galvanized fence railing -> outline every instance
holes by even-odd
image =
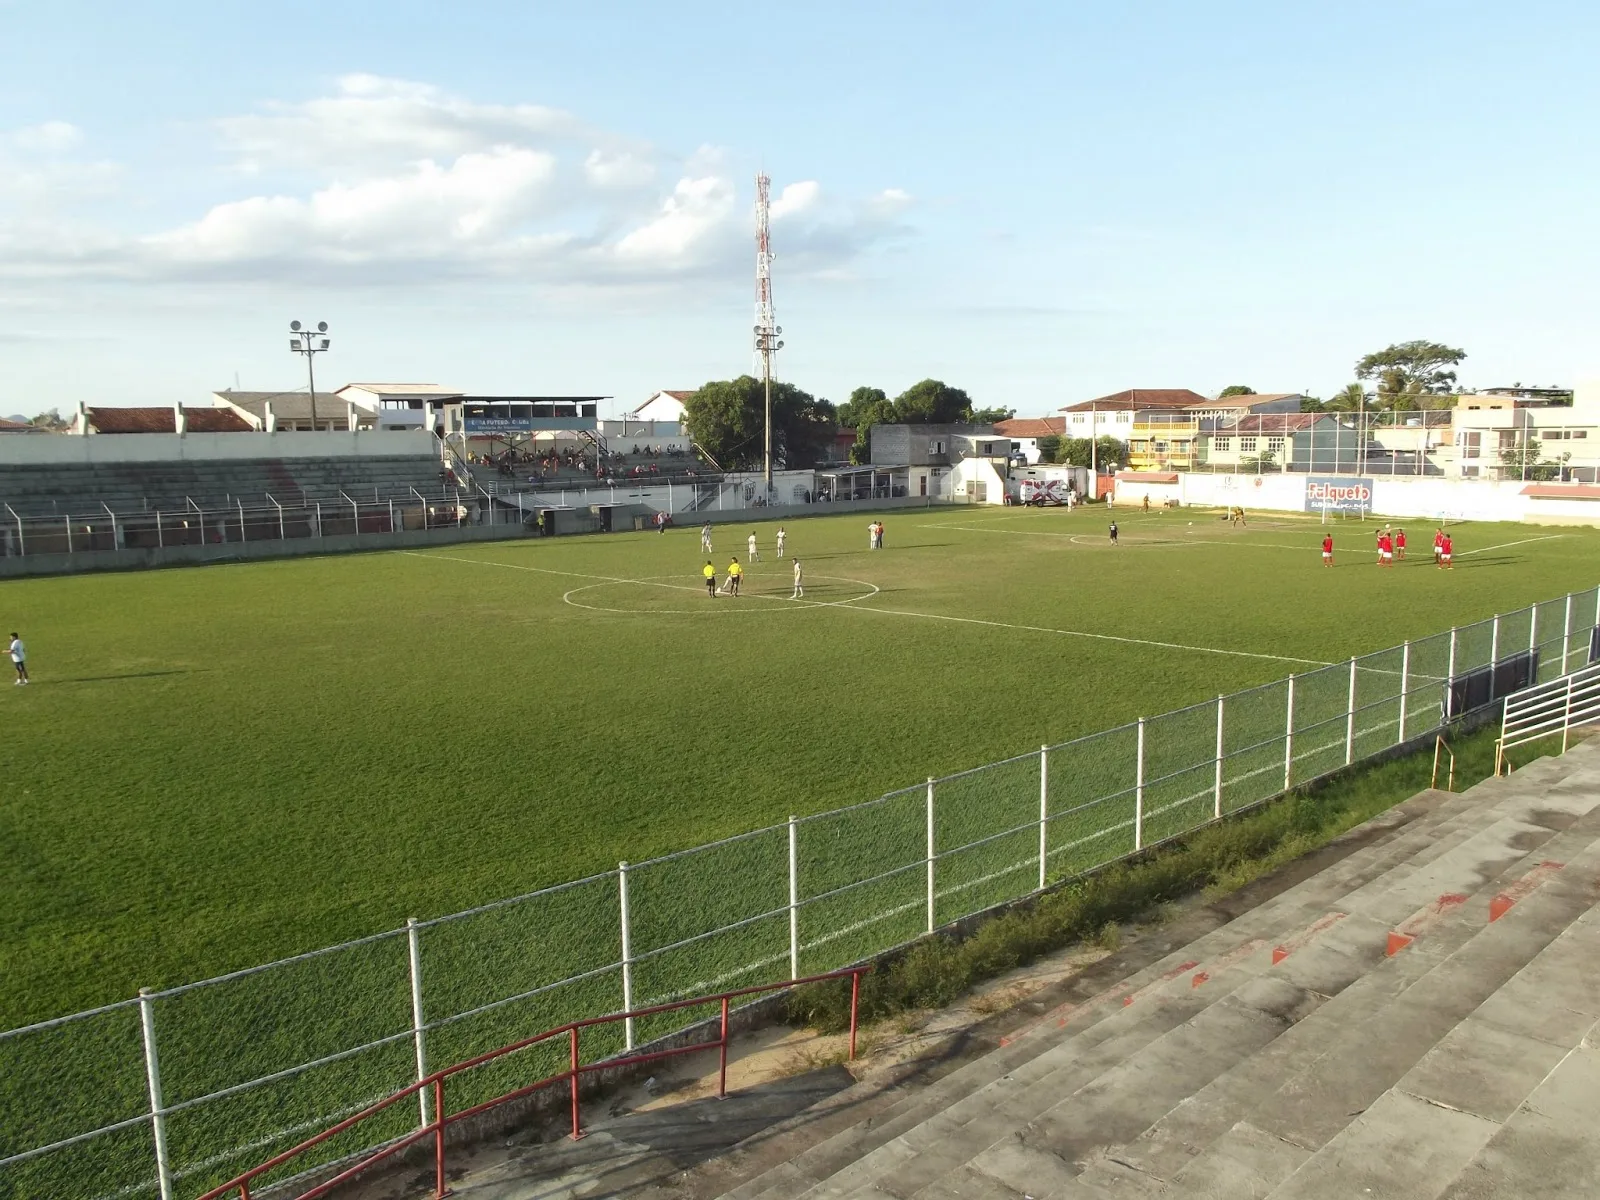
[[[107,508],[96,514],[20,515],[8,508],[0,514],[0,557],[133,551],[185,546],[380,534],[471,525],[521,525],[534,511],[523,513],[515,503],[453,490],[432,494],[417,493],[385,499],[264,497],[268,502],[237,500],[228,504],[192,504],[184,508],[116,511]]]
[[[1188,833],[1320,776],[1433,733],[1468,711],[1590,665],[1600,640],[1600,591],[1592,589],[1494,618],[832,810],[396,930],[0,1034],[0,1196],[193,1197],[445,1067],[574,1021],[838,970],[944,926]],[[557,1050],[530,1049],[486,1064],[450,1094],[452,1113],[569,1069]],[[315,1169],[435,1122],[423,1091],[417,1107],[398,1105],[296,1162]],[[691,1008],[621,1020],[584,1042],[585,1063],[605,1061],[716,1014]]]

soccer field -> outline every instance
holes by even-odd
[[[1238,530],[1208,514],[1117,512],[1123,545],[1108,545],[1105,511],[940,508],[888,512],[885,550],[867,550],[867,514],[791,522],[788,548],[806,564],[806,600],[790,602],[790,566],[774,560],[772,523],[715,530],[719,570],[754,529],[765,561],[749,566],[742,598],[706,597],[697,529],[0,583],[4,619],[27,639],[34,685],[4,691],[5,789],[0,815],[4,916],[0,929],[0,1027],[36,1020],[429,917],[894,789],[1596,584],[1595,530],[1458,524],[1454,572],[1431,567],[1431,525],[1411,527],[1412,559],[1384,572],[1372,565],[1372,524],[1337,523],[1338,566],[1322,569],[1316,520],[1267,515]]]

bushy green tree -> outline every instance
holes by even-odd
[[[1121,468],[1127,462],[1127,446],[1115,437],[1103,435],[1096,440],[1093,454],[1094,464],[1099,471],[1103,472]],[[1086,468],[1091,466],[1091,439],[1070,438],[1062,441],[1058,461],[1071,465]]]
[[[952,387],[941,381],[929,378],[918,382],[896,397],[894,403],[895,421],[908,424],[942,424],[955,423],[972,410],[972,400],[964,390]]]
[[[1036,439],[1041,463],[1054,463],[1059,461],[1058,457],[1062,449],[1063,439],[1060,435],[1048,434]]]
[[[1376,408],[1403,410],[1444,406],[1437,402],[1425,403],[1423,397],[1448,395],[1453,391],[1458,376],[1454,368],[1467,356],[1464,350],[1423,340],[1395,344],[1365,356],[1356,363],[1354,372],[1358,379],[1377,381]]]
[[[732,380],[707,382],[686,401],[684,421],[692,437],[725,469],[755,469],[762,466],[764,457],[765,399],[762,381],[748,375]],[[773,458],[776,466],[804,468],[814,465],[829,450],[838,419],[834,405],[786,382],[772,383]]]
[[[1230,385],[1220,392],[1219,398],[1228,398],[1236,396],[1251,395],[1259,394],[1252,388],[1245,385]]]

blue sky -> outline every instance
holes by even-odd
[[[753,174],[763,165],[774,180],[775,299],[787,343],[779,374],[836,401],[862,383],[895,392],[930,374],[1029,416],[1127,386],[1334,391],[1363,352],[1419,336],[1465,347],[1467,384],[1555,383],[1599,376],[1596,214],[1599,6],[1575,3],[814,3],[784,7],[720,4],[144,3],[0,3],[0,413],[95,402],[199,402],[212,387],[289,388],[303,378],[284,336],[288,319],[328,320],[335,338],[320,379],[440,382],[480,392],[615,394],[619,412],[661,387],[690,387],[751,368]]]

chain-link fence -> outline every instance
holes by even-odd
[[[930,931],[1148,848],[1439,728],[1464,712],[1591,664],[1600,645],[1600,590],[1591,590],[882,796],[549,889],[267,965],[0,1034],[0,1197],[194,1197],[435,1070],[569,1022],[839,968],[906,943]],[[559,1038],[493,1062],[446,1095],[452,1113],[565,1070],[566,1042]],[[295,1161],[300,1172],[408,1133],[431,1120],[426,1092]],[[596,1061],[674,1032],[715,1010],[709,1005],[596,1029],[582,1041],[585,1061]]]

